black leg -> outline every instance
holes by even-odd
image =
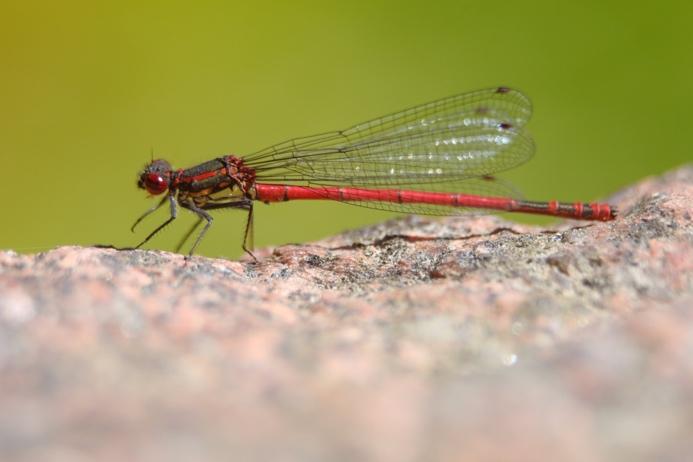
[[[179,242],[175,248],[175,251],[177,254],[190,237],[203,221],[203,218],[198,218],[198,219],[183,237]]]
[[[181,206],[190,210],[199,216],[200,220],[204,219],[208,221],[204,228],[198,237],[189,254],[190,256],[208,229],[211,225],[212,217],[204,210],[227,209],[233,208],[236,209],[244,209],[248,211],[248,216],[245,229],[244,238],[242,245],[243,250],[250,255],[253,259],[257,261],[257,259],[250,250],[253,246],[253,200],[246,198],[238,201],[218,203],[209,203],[205,204],[204,209],[198,208],[193,204],[181,203]],[[250,246],[247,245],[249,242]]]
[[[191,258],[196,248],[210,227],[213,221],[213,217],[203,209],[198,207],[191,201],[181,203],[181,206],[189,210],[198,215],[200,221],[204,219],[207,222],[197,237],[186,258]],[[198,223],[193,228],[197,228]],[[189,232],[192,233],[192,230]]]
[[[151,239],[155,235],[170,223],[177,218],[177,211],[176,202],[172,193],[167,196],[170,204],[170,218],[151,232],[143,241],[134,248],[139,248]],[[161,206],[166,198],[163,199],[159,205],[157,205],[154,209],[149,211],[134,224],[136,224],[144,217]]]
[[[137,219],[131,228],[131,231],[134,232],[136,227],[141,221],[152,213],[159,209],[166,202],[169,197],[170,196],[164,196],[158,204],[153,207],[149,209]]]
[[[249,255],[257,262],[258,260],[252,252],[254,248],[254,235],[253,206],[252,201],[249,201],[247,218],[243,241],[242,245],[242,249]]]

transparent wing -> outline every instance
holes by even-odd
[[[531,104],[527,97],[516,90],[499,87],[449,97],[366,122],[342,131],[295,139],[267,148],[245,157],[246,164],[256,169],[257,182],[315,185],[332,185],[362,187],[404,187],[431,190],[450,187],[431,188],[436,183],[447,184],[492,174],[515,166],[529,159],[534,151],[533,141],[522,129],[531,115]]]

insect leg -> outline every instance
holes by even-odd
[[[199,221],[205,220],[206,222],[202,230],[197,237],[195,241],[188,254],[187,258],[192,257],[195,250],[208,230],[211,226],[213,221],[213,217],[207,212],[203,209],[195,205],[193,201],[189,200],[190,201],[182,202],[180,205],[194,213],[199,217]],[[193,227],[197,229],[197,224]],[[193,230],[191,230],[190,233],[191,234]]]
[[[136,227],[141,221],[152,213],[159,209],[166,202],[170,195],[168,196],[164,196],[158,204],[152,207],[142,214],[134,223],[131,228],[131,231],[134,232]]]
[[[143,241],[138,244],[135,248],[139,248],[151,239],[155,235],[170,223],[177,218],[177,210],[176,201],[173,194],[170,194],[159,203],[156,207],[146,213],[134,224],[136,224],[145,216],[151,213],[158,208],[164,203],[165,199],[169,199],[170,209],[170,215],[169,219],[152,231]]]
[[[248,201],[247,208],[248,211],[247,218],[242,246],[242,249],[254,259],[257,263],[257,259],[252,252],[254,248],[254,236],[253,205],[252,201]]]
[[[201,208],[189,203],[180,203],[183,207],[187,208],[200,216],[200,219],[208,219],[197,211],[202,212],[208,216],[206,210],[225,209],[243,209],[248,211],[248,216],[246,224],[242,246],[243,250],[251,256],[254,260],[258,260],[251,251],[253,240],[253,201],[247,197],[242,199],[229,202],[208,202]],[[191,251],[195,249],[200,240],[211,224],[211,215],[207,224],[198,237]]]
[[[182,238],[179,242],[175,248],[175,252],[178,253],[183,246],[203,221],[203,218],[200,217],[187,232]]]

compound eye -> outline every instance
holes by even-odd
[[[145,188],[149,193],[153,195],[157,195],[162,193],[166,191],[168,187],[167,181],[163,177],[158,174],[154,173],[149,173],[144,175],[143,181]]]

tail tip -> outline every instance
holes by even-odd
[[[619,214],[618,208],[615,206],[611,206],[613,205],[606,204],[606,208],[605,212],[607,212],[602,215],[602,220],[605,221],[610,221],[616,219]]]

